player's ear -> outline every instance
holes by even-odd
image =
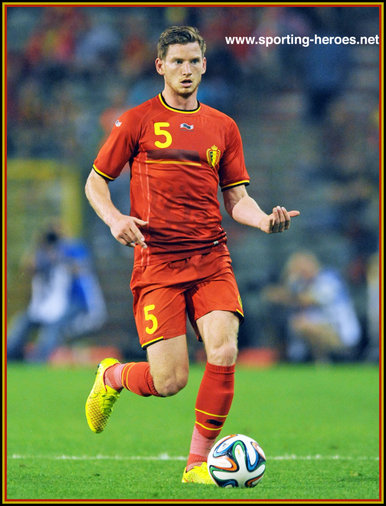
[[[202,74],[205,74],[206,70],[207,62],[206,57],[203,57],[202,64],[202,70],[203,68]]]
[[[164,61],[157,57],[155,61],[155,65],[157,73],[161,75],[164,75]]]

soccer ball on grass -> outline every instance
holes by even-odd
[[[264,452],[257,442],[249,436],[238,434],[233,434],[224,437],[214,444],[209,453],[207,462],[209,473],[216,484],[221,487],[255,487],[263,477],[266,465],[266,460]]]

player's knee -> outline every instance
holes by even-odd
[[[164,382],[157,386],[157,390],[160,395],[164,397],[167,397],[175,395],[181,390],[183,389],[186,384],[172,380],[169,380]]]
[[[158,392],[161,396],[166,397],[172,396],[176,394],[186,386],[188,378],[187,372],[183,372],[183,373],[167,376],[160,379],[155,384],[156,388]]]
[[[210,348],[207,352],[207,358],[209,362],[215,365],[219,365],[228,366],[233,365],[236,361],[238,351],[237,342],[227,342],[218,346]]]

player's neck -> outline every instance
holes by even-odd
[[[191,95],[186,97],[178,95],[172,91],[166,88],[162,91],[162,96],[164,100],[169,106],[173,108],[182,110],[191,111],[197,109],[198,105],[197,94],[197,90]]]

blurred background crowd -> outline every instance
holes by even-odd
[[[30,255],[43,229],[48,235],[53,217],[62,221],[63,234],[83,242],[88,249],[89,265],[101,287],[103,315],[95,326],[76,334],[79,347],[115,346],[123,357],[135,359],[143,355],[137,340],[129,284],[133,251],[118,244],[87,203],[82,189],[97,153],[117,117],[124,111],[156,95],[162,88],[162,78],[155,73],[156,46],[160,33],[171,24],[196,25],[207,42],[208,68],[199,90],[199,100],[232,116],[240,128],[251,183],[248,191],[268,214],[277,203],[302,212],[287,234],[269,236],[237,224],[223,213],[228,242],[247,318],[240,329],[240,350],[270,350],[272,360],[302,361],[313,360],[378,360],[379,328],[379,45],[352,45],[226,45],[225,36],[329,35],[342,36],[377,36],[379,29],[379,12],[377,7],[297,7],[283,6],[199,7],[63,6],[13,6],[6,9],[7,48],[7,238],[8,320],[11,327],[30,301],[34,271],[25,269],[22,260]],[[110,185],[115,204],[124,212],[129,210],[129,172]],[[314,269],[328,271],[330,276],[314,282]],[[193,358],[200,356],[193,337],[190,344]],[[313,268],[303,269],[309,260]],[[56,344],[66,343],[63,336]]]

